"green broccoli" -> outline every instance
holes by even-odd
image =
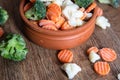
[[[43,2],[39,1],[41,0],[36,0],[36,1],[33,7],[29,9],[29,10],[25,12],[25,16],[29,19],[34,20],[39,20],[45,18],[46,12],[46,7]]]
[[[12,34],[8,34],[5,40],[1,41],[0,46],[0,55],[4,58],[9,59],[15,61],[20,61],[26,58],[27,53],[28,51],[26,47],[26,44],[24,40],[21,35],[17,34],[10,33]]]
[[[109,4],[116,8],[118,8],[120,5],[120,0],[99,0],[100,3]]]
[[[77,5],[81,7],[87,8],[94,0],[74,0]]]
[[[8,15],[7,11],[0,7],[0,25],[2,25],[7,21],[9,16]]]

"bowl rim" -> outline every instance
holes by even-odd
[[[97,16],[97,6],[94,10],[93,13],[93,15],[89,21],[83,25],[74,29],[68,30],[61,30],[55,31],[44,29],[40,27],[35,27],[35,25],[30,22],[25,16],[24,14],[24,10],[23,10],[26,0],[21,0],[19,7],[20,15],[23,20],[28,26],[26,27],[30,26],[28,27],[35,31],[39,33],[47,35],[60,36],[65,36],[78,34],[86,30],[90,24],[91,26],[92,22],[93,24]]]

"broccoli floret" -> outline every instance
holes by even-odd
[[[94,0],[74,0],[77,5],[81,7],[87,8]]]
[[[26,44],[24,40],[21,35],[17,34],[10,33],[12,34],[8,34],[5,40],[3,40],[0,44],[0,55],[4,58],[9,59],[15,61],[20,61],[26,58],[27,53],[28,51],[26,47]]]
[[[0,7],[0,25],[2,25],[7,21],[9,16],[8,15],[7,11]]]
[[[116,8],[118,8],[120,5],[120,0],[99,0],[100,3],[109,4]]]
[[[36,0],[36,1],[33,7],[29,9],[29,10],[25,12],[25,16],[29,19],[34,20],[39,20],[45,18],[46,12],[46,7],[43,2],[39,1],[41,0]]]

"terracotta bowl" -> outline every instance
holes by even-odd
[[[100,7],[97,7],[94,9],[92,18],[85,24],[83,26],[76,28],[72,30],[64,31],[54,31],[43,29],[39,27],[37,27],[28,20],[24,15],[23,7],[24,7],[26,0],[21,0],[20,7],[20,14],[22,19],[25,23],[24,31],[27,37],[33,42],[43,47],[51,49],[59,49],[57,50],[64,49],[73,48],[77,46],[79,46],[89,39],[90,35],[91,36],[93,32],[94,31],[96,18],[98,14],[98,8]]]

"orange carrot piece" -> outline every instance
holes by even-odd
[[[24,13],[25,12],[31,8],[32,8],[33,4],[29,2],[24,6],[23,11],[24,9]]]
[[[83,15],[81,18],[81,20],[84,20],[86,18],[87,14],[85,11]]]
[[[97,73],[100,75],[107,75],[110,71],[110,66],[107,62],[99,61],[94,64],[94,69],[96,72]]]
[[[94,9],[97,5],[94,1],[93,3],[84,11],[88,13]]]
[[[87,54],[89,54],[93,51],[97,53],[99,50],[98,48],[94,46],[95,47],[91,47],[87,50]]]
[[[57,31],[58,30],[55,25],[49,24],[42,26],[42,28],[49,30]]]
[[[30,0],[31,3],[35,3],[37,1],[35,0]]]
[[[60,17],[60,19],[57,23],[56,21],[56,24],[55,24],[58,29],[61,27],[65,20],[65,18],[64,17]]]
[[[0,26],[0,36],[1,38],[4,33],[3,27],[2,29]]]
[[[43,19],[39,21],[39,26],[43,26],[49,24],[55,25],[55,23],[54,22],[50,20]]]
[[[117,56],[116,52],[112,49],[108,48],[104,48],[100,49],[100,51],[98,53],[101,57],[103,60],[110,62],[114,61],[117,57]]]
[[[61,27],[61,30],[68,30],[73,29],[73,27],[69,25],[67,21],[65,21]]]
[[[61,62],[65,63],[72,62],[73,58],[73,54],[72,51],[65,49],[66,50],[61,50],[58,54],[58,58]]]

